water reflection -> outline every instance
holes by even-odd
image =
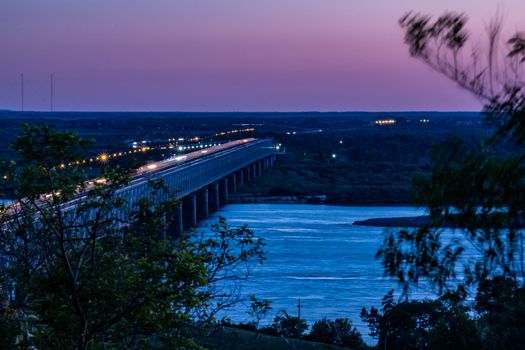
[[[299,297],[302,305],[301,315],[310,325],[315,321],[324,317],[332,319],[339,317],[349,317],[366,338],[368,330],[358,316],[363,307],[379,306],[382,298],[389,289],[397,288],[396,282],[383,276],[383,272],[380,262],[374,258],[377,250],[382,241],[385,229],[376,227],[352,226],[353,221],[370,218],[412,216],[423,215],[425,210],[411,207],[346,207],[317,205],[240,204],[227,206],[202,223],[203,227],[216,221],[218,215],[226,217],[229,224],[236,226],[247,224],[260,237],[266,240],[267,259],[263,265],[254,268],[249,279],[242,282],[242,296],[254,294],[259,298],[270,299],[273,307],[272,313],[265,321],[270,322],[279,310],[284,309],[294,314]],[[233,320],[239,322],[251,321],[246,312],[249,303],[240,303],[226,313]],[[428,291],[421,289],[414,292],[413,297],[423,297],[431,295]]]

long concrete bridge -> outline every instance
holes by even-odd
[[[123,197],[130,203],[145,196],[153,200],[167,199],[169,193],[161,193],[153,198],[150,182],[161,178],[165,186],[171,191],[176,191],[181,204],[175,211],[174,227],[170,227],[168,235],[175,237],[179,236],[184,230],[196,226],[199,220],[207,218],[210,213],[218,210],[223,205],[227,203],[229,194],[235,194],[237,186],[249,181],[260,175],[264,169],[272,166],[275,160],[275,147],[272,139],[246,139],[226,143],[218,146],[200,150],[168,160],[147,165],[139,169],[136,177],[131,181],[129,185],[119,190],[116,194]]]

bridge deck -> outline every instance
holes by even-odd
[[[186,159],[174,159],[168,162],[160,162],[141,168],[136,176],[127,187],[120,189],[117,193],[126,197],[131,200],[150,194],[148,182],[151,180],[162,179],[165,185],[172,191],[178,191],[178,197],[181,198],[191,193],[251,164],[274,154],[273,139],[248,139],[229,143],[188,154]],[[166,199],[161,197],[157,199]]]

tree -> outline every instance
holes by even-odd
[[[195,347],[191,336],[203,325],[212,321],[215,314],[224,304],[216,302],[230,296],[215,294],[214,283],[220,280],[233,280],[249,264],[263,259],[262,242],[246,227],[232,229],[222,219],[212,230],[215,236],[202,240],[192,234],[174,242],[166,238],[166,231],[171,225],[170,215],[179,204],[175,196],[159,181],[150,181],[151,199],[169,198],[165,200],[142,199],[130,204],[117,191],[131,179],[132,171],[120,169],[104,169],[99,181],[90,180],[84,168],[78,163],[87,142],[72,133],[60,133],[47,126],[24,126],[20,136],[12,146],[20,156],[19,162],[4,163],[6,185],[18,198],[0,213],[1,234],[0,239],[0,288],[3,316],[0,320],[1,332],[10,332],[13,345],[27,344],[42,349],[71,348],[146,348],[162,343],[176,347]]]
[[[358,330],[353,326],[351,321],[347,318],[338,318],[332,321],[325,318],[317,321],[313,324],[310,332],[306,338],[309,340],[348,347],[352,349],[360,349],[366,347]]]
[[[475,309],[480,316],[478,326],[482,333],[486,335],[484,341],[486,348],[499,349],[521,349],[525,347],[525,335],[523,331],[525,327],[525,288],[519,286],[513,279],[506,279],[498,276],[491,280],[484,280],[479,285],[478,292],[476,298]]]
[[[272,309],[270,301],[266,299],[260,300],[254,295],[250,295],[249,298],[251,302],[250,307],[247,313],[254,318],[253,324],[256,330],[258,330],[260,322],[264,317],[266,317],[271,310]]]
[[[500,42],[502,26],[501,16],[497,15],[487,27],[488,45],[485,53],[478,48],[468,52],[469,33],[466,29],[467,16],[461,14],[447,13],[433,21],[430,16],[408,13],[399,20],[411,54],[447,77],[485,102],[484,112],[487,122],[495,127],[495,134],[477,147],[467,147],[458,143],[437,148],[433,156],[433,171],[428,177],[420,179],[416,186],[419,203],[427,207],[431,217],[431,225],[414,231],[403,231],[388,235],[378,255],[382,260],[387,273],[398,278],[407,294],[409,285],[417,282],[422,278],[429,279],[440,295],[456,290],[460,295],[480,282],[500,275],[523,285],[525,270],[523,216],[525,212],[525,174],[523,144],[525,140],[523,75],[522,66],[525,55],[523,35],[519,33],[507,40],[507,53],[501,57]],[[452,239],[443,234],[443,226],[451,227],[453,231]],[[477,252],[469,255],[469,259],[464,258],[466,252]],[[457,280],[458,273],[466,278]]]
[[[398,303],[395,303],[392,289],[384,296],[381,311],[373,307],[369,311],[364,308],[361,313],[361,317],[368,325],[370,329],[370,335],[378,337],[377,349],[479,349],[483,348],[475,323],[468,315],[468,308],[454,303],[450,303],[444,300],[405,301]]]
[[[271,334],[285,337],[290,338],[299,338],[303,336],[308,328],[306,321],[295,316],[290,316],[285,310],[281,310],[275,317],[271,326],[267,329],[263,329],[263,332]]]

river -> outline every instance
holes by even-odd
[[[311,326],[314,321],[326,317],[330,319],[341,317],[349,317],[368,342],[371,342],[366,325],[360,320],[359,313],[363,307],[380,306],[382,298],[388,290],[398,288],[396,281],[384,276],[380,261],[375,259],[376,250],[381,245],[386,228],[351,225],[355,221],[370,218],[411,216],[423,215],[425,210],[412,207],[351,207],[316,205],[270,204],[234,204],[226,206],[201,224],[201,230],[217,220],[218,215],[225,217],[230,225],[237,226],[247,224],[257,236],[265,239],[266,260],[262,266],[254,268],[248,280],[242,282],[241,294],[245,297],[254,293],[259,299],[270,299],[273,310],[264,322],[268,324],[279,310],[284,309],[296,316],[298,300],[301,299],[301,316]],[[238,304],[225,313],[235,322],[247,322],[251,320],[246,312],[249,302]],[[432,295],[427,289],[410,296],[418,298]]]

